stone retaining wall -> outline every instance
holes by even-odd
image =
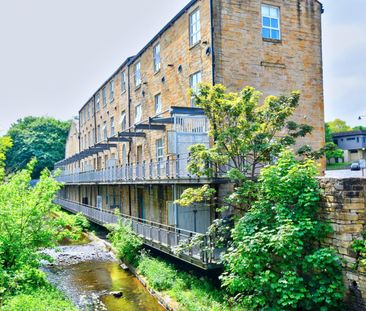
[[[327,244],[335,248],[344,262],[344,274],[346,286],[349,289],[347,297],[347,310],[366,310],[366,270],[361,267],[357,267],[357,254],[353,251],[351,246],[354,240],[362,238],[362,234],[366,229],[366,178],[349,178],[345,179],[325,178],[320,178],[320,185],[324,192],[322,204],[324,208],[324,212],[323,217],[331,222],[334,232],[326,241]]]

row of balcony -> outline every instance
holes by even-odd
[[[91,221],[100,225],[115,224],[122,223],[131,227],[134,232],[143,239],[144,244],[194,265],[206,269],[216,268],[220,255],[219,250],[211,251],[212,247],[212,241],[210,236],[201,234],[203,238],[203,242],[198,246],[193,246],[183,252],[177,253],[176,248],[180,245],[191,241],[198,233],[159,223],[131,216],[112,212],[76,202],[71,201],[61,198],[57,198],[54,203],[59,205],[64,209],[73,213],[81,213]]]
[[[146,181],[153,182],[180,180],[184,180],[188,182],[194,181],[196,182],[203,181],[201,182],[207,181],[208,177],[198,177],[189,173],[188,170],[188,164],[190,160],[188,155],[182,156],[178,155],[174,158],[167,157],[165,160],[157,161],[144,161],[141,163],[136,163],[119,166],[111,166],[101,170],[94,170],[83,172],[69,173],[65,172],[60,176],[56,177],[58,181],[68,184],[81,183],[107,183],[142,182]],[[215,176],[216,178],[221,176]]]

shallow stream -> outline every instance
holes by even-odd
[[[164,310],[157,301],[131,273],[122,269],[114,255],[107,248],[104,242],[100,240],[95,240],[87,244],[81,245],[68,245],[44,251],[49,255],[54,258],[53,264],[45,264],[43,269],[47,274],[50,282],[64,292],[80,310],[100,311],[104,310],[115,311],[160,311]],[[111,292],[121,292],[122,298],[115,298]]]

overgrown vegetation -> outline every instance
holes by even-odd
[[[48,310],[63,310],[57,308],[65,306],[64,310],[74,310],[70,303],[66,302],[59,293],[53,291],[44,274],[39,268],[41,259],[48,259],[39,251],[43,248],[55,246],[59,240],[65,237],[76,238],[82,229],[82,225],[86,225],[85,218],[80,216],[75,218],[60,212],[58,207],[53,204],[55,196],[61,185],[52,178],[47,170],[42,171],[39,183],[34,187],[30,186],[32,172],[37,162],[32,160],[25,169],[7,177],[5,181],[0,181],[0,306],[4,304],[5,310],[25,310],[29,311]],[[48,308],[44,308],[37,295],[44,296],[49,292],[49,296],[43,300]]]
[[[252,205],[250,210],[239,220],[232,233],[233,243],[224,258],[226,273],[222,276],[223,284],[236,299],[240,303],[245,307],[255,310],[339,310],[344,291],[341,262],[335,251],[329,248],[321,247],[321,244],[327,236],[332,231],[330,225],[320,220],[319,213],[320,190],[316,178],[317,168],[313,160],[297,161],[292,151],[285,151],[280,156],[277,163],[262,170],[258,183],[259,187],[258,198]]]
[[[120,259],[132,265],[136,265],[143,244],[142,239],[135,234],[132,229],[130,223],[125,224],[121,220],[118,225],[110,225],[109,229],[111,232],[108,237],[111,241],[116,249],[118,253],[117,253]]]
[[[4,311],[77,311],[78,309],[72,305],[72,303],[65,298],[62,293],[55,289],[50,286],[43,287],[45,288],[35,290],[30,293],[23,293],[8,299],[5,304],[1,310]]]
[[[355,269],[359,269],[357,268],[361,267],[364,269],[366,269],[366,231],[364,231],[362,235],[362,239],[355,239],[352,244],[351,246],[354,251],[356,252],[357,256],[357,261],[354,267]]]
[[[129,225],[120,223],[117,227],[116,225],[109,237],[118,253],[120,259],[131,264],[138,270],[139,274],[145,277],[150,287],[167,295],[179,303],[179,310],[186,311],[216,311],[242,310],[228,304],[225,298],[225,293],[219,289],[214,287],[207,279],[201,279],[177,268],[173,265],[166,262],[165,260],[152,257],[141,249],[142,245],[142,240],[131,230]]]
[[[317,167],[312,159],[318,159],[328,151],[328,147],[313,151],[309,146],[302,146],[298,151],[298,161],[292,151],[284,151],[287,147],[293,146],[297,138],[302,137],[311,132],[312,128],[304,124],[298,124],[289,120],[300,103],[299,93],[295,92],[289,97],[283,96],[279,97],[271,96],[265,99],[263,104],[259,102],[260,94],[249,86],[239,93],[227,93],[223,86],[202,85],[198,93],[194,95],[196,105],[204,109],[210,121],[210,135],[215,142],[211,148],[201,145],[192,146],[190,150],[193,161],[189,164],[189,169],[192,174],[213,176],[218,169],[233,183],[234,189],[223,200],[213,197],[222,210],[229,209],[234,217],[234,228],[230,234],[213,226],[222,226],[223,222],[217,222],[209,228],[209,234],[215,232],[222,241],[222,235],[229,236],[228,247],[224,260],[226,271],[222,278],[223,284],[234,300],[244,308],[251,310],[334,310],[340,306],[344,292],[341,263],[337,255],[330,249],[321,247],[321,243],[330,231],[330,227],[318,218],[320,191],[316,178]],[[216,192],[206,185],[199,190],[187,189],[177,203],[188,205],[206,199]],[[256,178],[260,169],[262,170],[259,180]]]

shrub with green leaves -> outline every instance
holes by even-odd
[[[62,294],[58,291],[50,287],[34,291],[30,294],[22,294],[12,297],[5,301],[2,311],[77,311],[77,308],[72,305],[71,302],[67,301]]]
[[[164,262],[155,259],[147,255],[143,255],[141,259],[138,267],[140,272],[150,281],[151,286],[157,290],[164,290],[172,288],[176,279],[176,271],[169,265]]]
[[[126,224],[121,222],[116,226],[111,226],[108,228],[112,231],[108,236],[112,243],[115,248],[116,248],[119,258],[124,261],[131,264],[135,264],[138,258],[141,249],[143,244],[142,239],[135,234],[131,228],[131,224]]]
[[[248,310],[338,310],[342,304],[344,289],[340,259],[332,249],[322,247],[321,243],[331,231],[330,225],[319,219],[320,205],[320,188],[316,179],[317,167],[314,161],[310,160],[299,162],[291,151],[284,151],[280,156],[276,165],[268,166],[262,170],[259,180],[259,196],[250,209],[234,228],[232,233],[233,241],[232,246],[224,257],[226,272],[222,277],[223,283],[232,296]]]

